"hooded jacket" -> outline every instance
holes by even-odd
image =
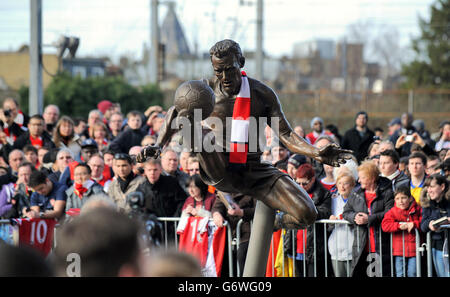
[[[393,256],[416,257],[416,233],[414,229],[411,232],[400,230],[400,222],[413,222],[415,229],[419,229],[422,216],[422,208],[413,200],[409,208],[405,210],[403,210],[395,206],[386,213],[382,221],[382,230],[385,232],[392,233],[392,252]]]

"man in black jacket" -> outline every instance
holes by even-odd
[[[162,168],[160,160],[151,158],[145,164],[144,169],[145,181],[136,189],[144,194],[145,211],[155,215],[158,217],[177,217],[181,215],[181,209],[187,196],[183,189],[179,185],[176,179],[171,176],[162,175]]]
[[[32,145],[38,149],[44,147],[55,148],[55,145],[52,140],[50,135],[44,130],[45,126],[44,120],[42,116],[38,114],[31,116],[28,125],[28,131],[24,133],[19,137],[17,139],[14,143],[14,148],[18,149],[22,149],[25,145]]]
[[[162,175],[162,170],[161,161],[158,159],[149,158],[144,165],[144,171],[145,179],[143,183],[139,185],[136,191],[144,193],[144,211],[148,214],[152,214],[158,217],[180,217],[182,207],[187,197],[186,193],[180,186],[175,178],[171,176]],[[166,237],[169,242],[173,241],[175,237],[175,228],[172,222],[168,222]]]
[[[355,125],[352,129],[347,130],[342,140],[342,148],[347,149],[353,150],[358,162],[360,162],[366,157],[368,153],[368,149],[370,145],[374,140],[375,133],[367,127],[368,117],[367,113],[365,111],[361,111],[356,114],[355,121]]]

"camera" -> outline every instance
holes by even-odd
[[[412,142],[413,140],[413,135],[406,135],[405,140],[407,142]]]
[[[140,211],[143,209],[144,205],[144,197],[142,192],[135,191],[128,194],[127,193],[126,199],[127,203],[131,208],[132,211]]]
[[[10,117],[11,115],[11,110],[7,109],[6,108],[3,112],[5,117]]]
[[[131,209],[130,214],[130,218],[138,220],[142,225],[144,232],[142,233],[142,237],[145,243],[150,247],[159,247],[162,243],[164,239],[163,225],[154,214],[150,214],[146,213],[144,206],[145,206],[145,201],[143,193],[138,191],[127,194],[126,199],[127,203]]]

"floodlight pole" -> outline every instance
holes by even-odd
[[[257,17],[256,22],[257,26],[256,35],[256,46],[255,57],[256,69],[255,78],[258,80],[263,80],[263,65],[264,61],[263,52],[263,0],[257,0]]]
[[[150,82],[154,84],[158,84],[159,70],[159,55],[160,57],[159,48],[159,37],[158,14],[158,0],[151,0],[151,18],[150,22],[151,30],[151,46],[150,53],[151,51],[150,60]]]
[[[30,0],[30,47],[29,51],[30,63],[30,75],[29,98],[29,115],[42,114],[43,108],[43,98],[42,75],[42,0]]]

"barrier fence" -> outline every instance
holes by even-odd
[[[318,259],[324,259],[323,264],[324,277],[329,277],[334,276],[329,270],[329,258],[332,266],[334,264],[333,271],[337,266],[339,261],[345,262],[346,271],[345,275],[339,275],[350,277],[351,258],[340,260],[337,258],[331,260],[330,254],[329,243],[334,243],[335,255],[338,255],[339,244],[345,243],[345,250],[352,250],[353,242],[349,240],[349,234],[357,233],[355,239],[359,244],[360,228],[356,228],[356,232],[353,232],[353,225],[344,220],[319,220],[312,226],[313,236],[313,276],[317,278],[318,270],[322,268],[318,266]],[[372,268],[374,273],[366,276],[377,276],[392,277],[396,276],[395,269],[395,257],[393,254],[393,234],[386,233],[382,232],[381,227],[376,227],[377,229],[379,247],[377,252],[373,256],[373,263]],[[306,236],[303,236],[303,258],[300,262],[303,272],[298,274],[295,262],[297,249],[295,235],[299,230],[282,230],[280,242],[284,243],[287,233],[290,232],[292,244],[292,254],[285,254],[284,251],[285,246],[280,243],[278,247],[282,256],[281,262],[282,264],[281,270],[282,274],[277,276],[292,276],[307,277],[305,256],[306,252]],[[435,274],[432,250],[432,244],[431,231],[425,234],[425,240],[422,240],[424,234],[414,229],[416,241],[415,246],[416,254],[415,259],[416,277],[422,277],[422,263],[426,261],[426,276],[431,277]],[[241,218],[236,227],[236,237],[232,239],[232,232],[228,222],[224,221],[224,225],[227,229],[227,243],[228,259],[223,260],[228,262],[228,277],[234,277],[234,265],[236,265],[236,277],[243,276],[233,252],[238,248],[241,237],[241,228],[243,221]],[[15,245],[19,245],[19,230],[17,226],[13,226],[9,220],[0,220],[0,239]],[[164,224],[164,248],[170,248],[171,243],[168,237],[170,227],[168,223],[173,222],[174,239],[173,243],[178,250],[178,236],[176,232],[180,218],[170,217],[161,217],[157,219]],[[449,266],[448,241],[450,225],[443,225],[440,232],[445,232],[445,238],[442,256],[444,265],[446,265],[447,277],[450,277]],[[407,264],[405,252],[405,236],[407,231],[402,231],[402,247],[403,251],[402,260],[402,266],[403,276],[407,276]],[[318,255],[318,248],[317,243],[320,239],[317,236],[317,228],[323,228],[323,254]],[[275,275],[275,244],[272,239],[271,258],[271,262],[272,276]],[[331,235],[330,226],[336,230],[341,230],[340,234],[348,234],[344,239],[342,236],[336,236],[330,241]],[[390,235],[390,243],[389,247],[383,246],[382,236]],[[385,248],[389,248],[389,262],[383,261],[383,254]],[[285,262],[292,266],[291,275],[286,275],[286,271]],[[383,265],[390,265],[390,274],[383,274]],[[57,246],[56,232],[54,232],[53,247]],[[289,257],[290,259],[293,264],[289,264]],[[370,245],[370,235],[368,239]]]

